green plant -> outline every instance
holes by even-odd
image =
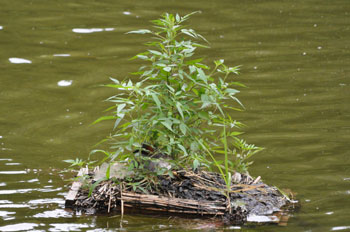
[[[82,168],[84,166],[88,166],[88,167],[95,163],[95,161],[85,161],[81,159],[77,158],[75,160],[71,159],[65,160],[63,161],[72,165],[70,165],[71,168],[76,167]]]
[[[195,42],[199,40],[208,44],[207,40],[195,31],[183,25],[194,12],[183,17],[166,13],[160,19],[152,21],[154,30],[145,29],[128,32],[128,34],[144,34],[152,36],[153,40],[145,44],[150,48],[145,52],[140,53],[131,59],[139,59],[148,63],[132,74],[137,77],[137,81],[128,79],[122,81],[111,78],[112,83],[105,86],[116,89],[116,95],[110,97],[106,100],[114,104],[105,111],[112,111],[111,115],[100,117],[94,123],[106,120],[115,120],[112,134],[105,140],[111,143],[111,152],[100,150],[93,150],[89,156],[89,160],[96,157],[97,152],[105,155],[95,164],[99,165],[106,162],[111,163],[116,161],[124,164],[132,174],[129,178],[129,185],[134,189],[138,188],[142,191],[160,175],[172,175],[172,169],[190,167],[195,170],[201,167],[210,169],[216,167],[219,171],[226,183],[225,193],[228,197],[231,189],[231,174],[235,171],[246,172],[249,165],[247,159],[261,149],[236,138],[242,133],[235,131],[243,125],[231,118],[229,110],[241,111],[243,106],[236,96],[239,92],[235,87],[246,87],[239,82],[232,80],[233,75],[239,75],[239,66],[229,67],[224,64],[224,60],[215,60],[212,68],[203,63],[203,58],[193,57],[197,48],[207,48],[208,46]],[[225,154],[223,166],[220,161],[216,160],[212,152]],[[82,167],[85,163],[80,160],[68,160],[73,165]],[[161,160],[166,160],[165,164],[152,167]],[[106,172],[106,180],[110,177],[110,164]]]

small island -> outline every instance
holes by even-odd
[[[110,150],[92,150],[87,161],[79,160],[66,160],[73,167],[79,167],[80,171],[66,198],[66,207],[89,213],[104,212],[144,212],[175,214],[180,216],[211,217],[221,218],[226,225],[242,224],[251,216],[270,216],[293,203],[288,196],[276,187],[264,184],[260,176],[256,178],[251,177],[248,172],[251,157],[262,149],[240,138],[244,124],[234,119],[233,112],[244,111],[244,106],[236,96],[245,85],[235,80],[239,72],[239,66],[229,67],[222,60],[215,60],[212,67],[206,65],[203,58],[195,57],[195,51],[199,48],[208,48],[209,43],[202,35],[182,24],[197,12],[183,16],[165,13],[161,18],[152,21],[154,30],[143,29],[127,33],[151,35],[152,41],[147,43],[148,50],[138,54],[132,59],[142,59],[146,64],[131,74],[136,78],[121,80],[111,78],[112,83],[105,86],[116,89],[117,94],[106,99],[114,105],[107,109],[111,114],[97,119],[94,124],[105,120],[114,120],[113,131],[104,141],[111,145]],[[275,223],[280,220],[276,216]]]

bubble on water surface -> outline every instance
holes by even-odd
[[[3,28],[3,26],[0,26],[0,30],[4,29]]]
[[[25,63],[32,63],[32,61],[25,59],[21,58],[17,58],[13,57],[14,58],[9,58],[9,61],[12,63],[18,64]]]
[[[327,212],[324,214],[329,215],[331,215],[335,213],[333,212]]]
[[[127,11],[124,11],[123,14],[126,15],[131,15],[131,12]]]
[[[71,80],[62,80],[58,82],[57,85],[60,86],[65,87],[66,86],[70,86],[71,85],[73,81]]]

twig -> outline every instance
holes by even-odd
[[[252,184],[254,184],[258,183],[261,178],[261,176],[258,176],[253,182]]]
[[[108,213],[110,213],[111,202],[112,192],[111,190],[110,192],[109,198],[108,209]]]
[[[124,204],[122,192],[123,191],[122,184],[120,184],[120,193],[121,207],[121,221],[123,219],[124,211]]]

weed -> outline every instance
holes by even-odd
[[[208,41],[194,30],[183,25],[195,12],[182,16],[165,13],[160,19],[151,21],[154,30],[144,29],[128,32],[128,34],[139,34],[150,35],[153,40],[145,44],[150,48],[143,52],[138,54],[131,59],[140,59],[147,63],[132,74],[138,78],[136,82],[129,79],[121,81],[110,77],[112,83],[105,86],[116,89],[116,95],[110,97],[106,100],[114,104],[106,110],[112,112],[110,115],[99,118],[94,123],[106,120],[114,120],[113,134],[106,140],[112,144],[111,148],[112,152],[97,150],[91,152],[91,156],[98,152],[102,152],[105,156],[97,164],[117,161],[125,164],[137,179],[152,179],[158,175],[172,175],[171,170],[179,168],[191,168],[195,170],[201,168],[218,168],[226,183],[226,193],[229,194],[231,187],[231,173],[235,171],[246,172],[249,165],[247,159],[261,149],[237,138],[241,133],[236,131],[243,125],[234,120],[228,112],[231,110],[240,111],[245,108],[236,96],[240,92],[237,88],[246,86],[234,80],[234,76],[239,74],[239,66],[231,67],[225,65],[224,60],[214,60],[212,69],[203,62],[203,58],[193,57],[198,48],[208,48]],[[214,156],[212,152],[225,154],[224,167]],[[142,187],[141,181],[131,184],[132,188]],[[166,165],[159,165],[159,160],[163,160]],[[152,164],[156,164],[156,168],[150,168]]]

